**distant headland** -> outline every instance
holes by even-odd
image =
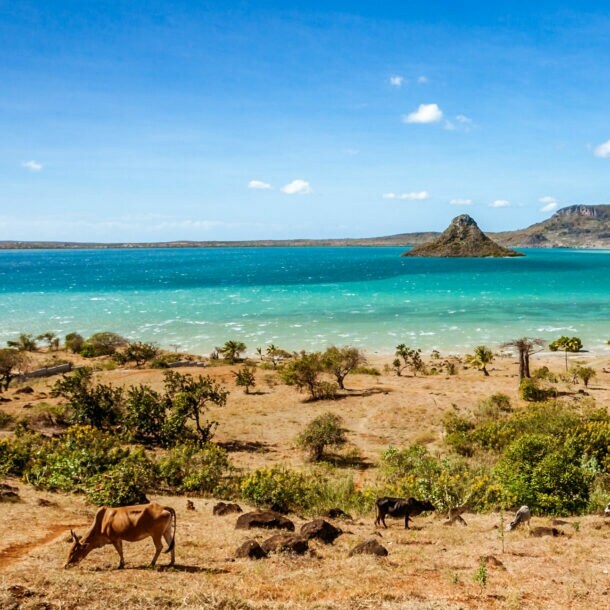
[[[610,248],[610,204],[602,205],[573,205],[560,209],[550,218],[523,229],[486,234],[502,247],[573,248],[592,248],[603,249]],[[359,238],[269,240],[235,241],[194,241],[97,243],[91,242],[42,241],[24,241],[10,240],[0,241],[0,249],[101,249],[122,248],[126,249],[143,248],[208,248],[241,247],[382,246],[418,246],[439,237],[439,232],[414,232],[379,237]]]

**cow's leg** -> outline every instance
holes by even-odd
[[[119,539],[111,542],[118,553],[120,558],[120,563],[119,561],[118,569],[123,569],[125,564],[124,560],[122,544],[122,541]]]
[[[154,567],[159,556],[163,548],[163,545],[161,541],[161,536],[153,536],[153,541],[155,545],[155,554],[151,562],[150,567]]]
[[[409,529],[409,515],[408,512],[405,516],[405,529]]]
[[[385,529],[387,526],[385,520],[386,515],[385,513],[381,513],[381,521]]]

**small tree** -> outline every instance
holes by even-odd
[[[195,379],[189,374],[182,374],[172,371],[168,371],[163,374],[166,392],[166,400],[170,401],[175,413],[175,417],[186,417],[194,422],[199,442],[202,446],[210,440],[217,425],[216,421],[202,419],[205,413],[212,406],[225,407],[228,393],[223,386],[217,383],[210,377],[199,376]]]
[[[474,353],[466,356],[466,364],[483,372],[485,376],[489,376],[486,366],[492,362],[494,357],[492,350],[484,345],[480,345],[474,348]]]
[[[135,362],[137,368],[139,368],[146,362],[155,358],[159,353],[159,348],[155,345],[151,343],[135,342],[130,342],[126,348],[126,349],[119,353],[117,352],[115,356],[116,359],[119,363],[124,364],[131,361]]]
[[[322,362],[325,369],[336,378],[338,385],[340,389],[345,389],[344,384],[345,377],[356,368],[367,363],[367,361],[362,351],[355,347],[347,347],[338,348],[331,345],[322,355]]]
[[[16,349],[6,348],[0,348],[0,392],[8,390],[11,381],[20,373],[26,369],[29,363],[29,358],[24,352]]]
[[[217,349],[217,350],[223,357],[226,360],[231,364],[235,363],[240,357],[241,353],[245,352],[246,346],[242,341],[228,340],[222,347]]]
[[[128,340],[118,334],[111,332],[101,332],[95,334],[88,338],[82,346],[80,353],[86,357],[110,356],[116,353],[118,348],[128,344]]]
[[[59,346],[59,338],[55,332],[49,331],[36,336],[36,341],[45,341],[47,344],[50,350],[56,350]]]
[[[20,333],[18,340],[11,340],[7,341],[7,347],[14,348],[20,351],[26,351],[31,352],[36,351],[37,347],[36,339],[30,334]]]
[[[559,351],[564,351],[565,357],[565,365],[566,373],[568,370],[568,352],[575,353],[580,351],[583,347],[581,339],[578,337],[572,337],[562,336],[548,344],[549,349],[554,352]]]
[[[573,370],[574,376],[579,379],[584,383],[585,387],[588,387],[589,381],[596,376],[596,371],[591,367],[581,365],[577,365]]]
[[[310,422],[296,440],[298,446],[309,452],[311,461],[318,461],[322,459],[325,449],[333,446],[338,447],[343,445],[347,442],[346,431],[342,425],[342,420],[338,415],[328,412],[317,417]]]
[[[244,366],[244,367],[237,371],[232,371],[235,376],[236,386],[244,388],[244,393],[249,394],[250,388],[256,386],[255,371],[255,367]]]
[[[502,344],[502,348],[509,348],[517,351],[519,358],[519,380],[520,382],[525,378],[531,378],[529,360],[531,355],[534,353],[537,347],[541,348],[545,343],[544,339],[523,337],[523,338],[513,340]]]
[[[64,398],[68,403],[72,411],[71,423],[90,425],[100,429],[117,424],[120,418],[123,395],[123,389],[104,384],[94,384],[93,379],[93,370],[87,366],[74,371],[71,375],[65,375],[55,383],[51,391],[51,396]]]
[[[399,344],[396,348],[395,355],[396,357],[393,362],[392,365],[397,375],[401,376],[403,371],[408,368],[412,371],[415,377],[417,373],[425,370],[425,365],[421,357],[421,349],[410,348],[403,344]]]
[[[288,385],[293,385],[297,387],[299,391],[307,390],[312,401],[322,397],[324,385],[320,380],[320,376],[325,369],[320,352],[307,353],[303,352],[299,356],[284,365],[281,369],[279,374],[282,381]]]
[[[66,349],[74,353],[80,353],[85,341],[81,334],[74,332],[65,335],[65,345]]]
[[[282,360],[290,358],[291,354],[285,350],[273,344],[271,344],[267,347],[266,352],[267,358],[271,361],[274,368],[276,368],[278,363]]]

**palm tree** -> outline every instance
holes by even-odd
[[[486,366],[492,362],[494,357],[492,350],[484,345],[480,345],[474,348],[474,354],[466,356],[466,363],[470,366],[482,371],[485,376],[489,376]]]
[[[246,350],[246,346],[242,341],[229,340],[220,348],[218,350],[228,362],[232,364],[239,359],[241,353]]]

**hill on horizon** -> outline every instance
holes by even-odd
[[[575,204],[560,209],[549,218],[523,229],[499,232],[484,233],[503,247],[524,247],[557,248],[557,247],[610,249],[610,204],[588,205]],[[440,232],[424,232],[402,233],[388,236],[361,238],[265,240],[216,241],[193,241],[189,240],[164,242],[123,242],[111,243],[48,241],[28,241],[8,240],[0,241],[0,249],[69,249],[100,248],[177,248],[200,247],[283,247],[328,246],[416,246],[430,241],[440,236]]]

